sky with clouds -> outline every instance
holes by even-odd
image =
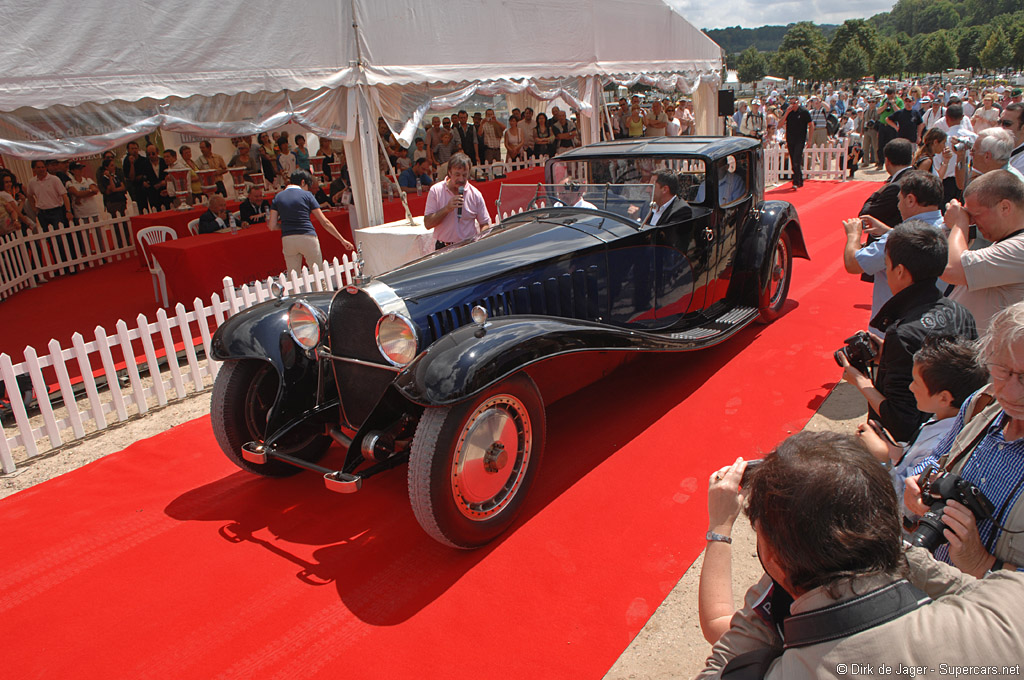
[[[692,24],[701,29],[722,28],[737,26],[752,28],[768,25],[785,25],[802,21],[812,21],[817,24],[840,24],[849,18],[868,18],[876,13],[890,11],[896,0],[847,0],[839,2],[832,0],[665,0]]]

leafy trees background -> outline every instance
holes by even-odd
[[[741,82],[751,82],[767,75],[805,80],[832,79],[836,78],[854,80],[871,75],[877,78],[936,73],[959,68],[987,74],[1024,67],[1024,0],[897,0],[891,10],[865,19],[851,19],[838,26],[801,22],[787,26],[767,26],[755,29],[732,28],[705,31],[726,50],[728,67],[738,69]]]

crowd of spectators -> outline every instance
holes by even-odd
[[[816,138],[831,113],[840,124],[834,138],[848,136],[863,150],[865,161],[886,169],[888,179],[843,226],[847,241],[841,260],[845,269],[871,285],[871,312],[867,331],[852,336],[835,356],[846,378],[864,397],[868,414],[854,436],[803,434],[784,442],[743,482],[747,462],[741,459],[716,471],[710,478],[708,543],[699,586],[700,624],[713,649],[702,677],[796,677],[856,657],[866,663],[952,658],[974,664],[1020,658],[1020,633],[1004,638],[998,617],[1015,617],[1024,579],[1024,347],[1024,179],[1018,166],[1024,163],[1021,91],[1013,88],[928,89],[910,85],[874,95],[841,88],[830,96],[790,97],[772,140],[792,145]],[[730,533],[746,502],[767,576],[749,590],[743,608],[735,610],[730,583]],[[902,607],[890,607],[883,626],[866,622],[886,607],[867,603],[873,593],[901,589],[914,594]],[[748,118],[759,110],[752,101],[734,121],[737,133],[759,136]],[[923,653],[900,632],[911,630],[915,639],[941,637],[942,648]],[[778,115],[782,95],[771,94],[767,115]],[[993,651],[973,657],[992,640],[1001,640]],[[829,637],[813,634],[818,627],[831,629]]]

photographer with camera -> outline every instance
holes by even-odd
[[[847,239],[843,255],[846,272],[865,275],[873,282],[871,312],[872,320],[892,295],[884,276],[885,266],[885,236],[893,226],[904,220],[917,219],[929,222],[941,231],[943,226],[939,205],[942,195],[941,185],[935,176],[902,167],[885,186],[874,193],[857,218],[845,220],[843,224]],[[893,140],[886,149],[888,168],[893,163],[888,159],[898,151],[900,163],[905,159],[909,165],[910,149],[907,140]],[[891,200],[899,218],[879,217],[882,212],[873,210],[887,205]],[[881,337],[885,332],[871,325],[871,331]],[[869,234],[868,241],[862,246],[861,241],[864,230]],[[877,195],[879,200],[872,201]]]
[[[1001,128],[994,127],[981,131],[973,141],[959,142],[956,147],[957,162],[955,168],[955,175],[958,188],[962,191],[972,181],[983,174],[997,170],[1006,170],[1024,182],[1024,174],[1009,164],[1010,158],[1013,148],[1014,139],[1011,133]],[[971,160],[969,166],[966,160],[966,153],[970,151]]]
[[[837,352],[835,358],[844,370],[843,377],[860,391],[869,403],[869,419],[878,420],[896,441],[907,442],[924,420],[911,390],[913,357],[929,335],[957,336],[972,339],[977,337],[974,321],[967,309],[943,296],[936,284],[937,278],[944,270],[947,259],[947,248],[944,236],[934,225],[915,219],[903,222],[877,242],[884,243],[884,276],[893,295],[871,321],[871,325],[883,331],[885,337],[875,352],[878,364],[874,379],[868,378],[866,366],[857,361],[864,353],[850,352],[849,347]],[[915,172],[915,176],[904,181],[901,204],[916,189],[917,179],[924,187],[935,181],[932,191],[939,190],[933,176]]]
[[[948,231],[949,259],[941,280],[956,285],[950,296],[971,311],[980,332],[984,333],[990,319],[996,312],[1024,299],[1024,183],[1005,170],[993,170],[972,181],[964,192],[964,206],[957,201],[949,202],[944,218]],[[983,248],[969,249],[971,224],[976,225],[979,235],[991,243]]]
[[[1020,500],[1024,479],[1024,302],[1019,302],[994,316],[979,346],[978,361],[988,368],[991,383],[973,395],[962,407],[949,434],[937,445],[931,456],[911,471],[912,475],[922,474],[934,466],[946,474],[938,496],[923,497],[921,487],[928,479],[908,478],[904,500],[907,509],[914,513],[940,522],[944,527],[939,535],[935,531],[933,541],[948,542],[935,548],[935,557],[977,577],[1001,570],[1021,570],[1024,565],[1024,503]],[[944,497],[953,497],[943,504],[939,503]]]
[[[904,549],[901,539],[898,502],[886,473],[855,437],[827,432],[801,432],[783,441],[750,476],[746,485],[747,513],[757,537],[757,553],[766,573],[746,594],[744,607],[732,617],[729,628],[715,644],[698,678],[807,678],[867,674],[851,669],[851,663],[874,670],[879,665],[901,669],[982,664],[999,668],[1019,664],[1024,636],[1024,619],[1018,615],[1024,603],[1024,575],[1003,572],[980,581],[936,561],[921,548]]]

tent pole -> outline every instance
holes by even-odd
[[[355,139],[351,142],[344,142],[359,228],[377,225],[384,223],[379,167],[377,151],[376,119],[370,115],[368,98],[363,85],[357,87],[356,103],[357,107]]]

